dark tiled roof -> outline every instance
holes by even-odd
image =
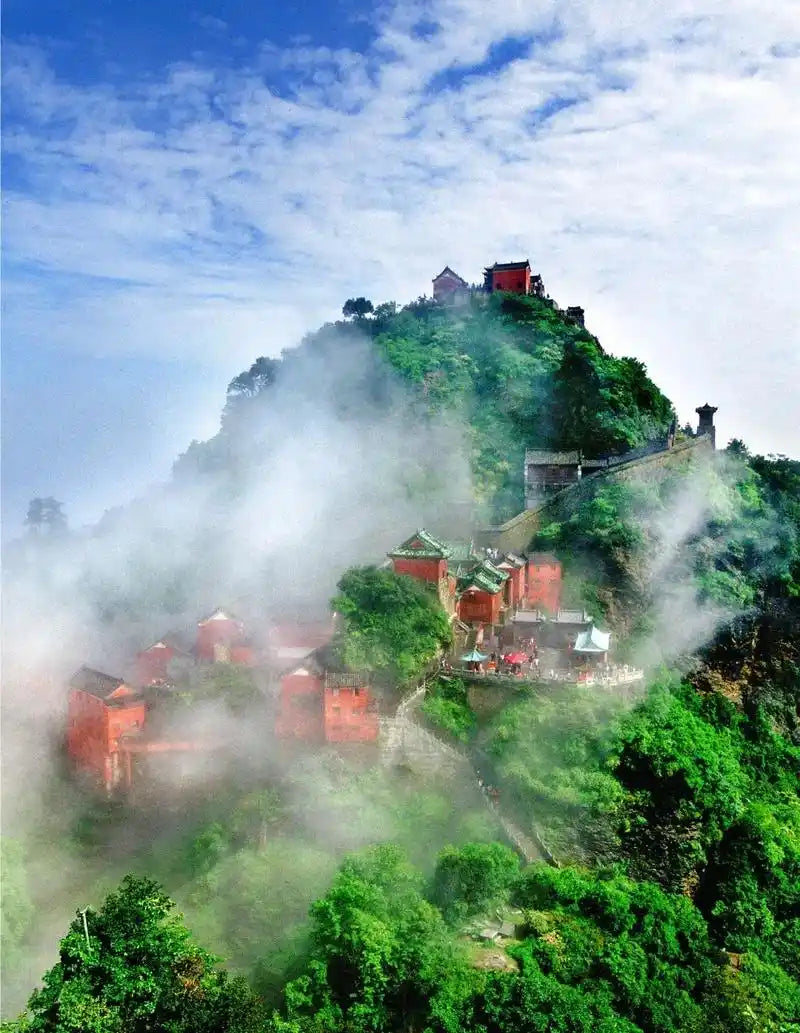
[[[72,677],[69,682],[70,688],[87,692],[101,699],[105,699],[123,684],[124,680],[85,666],[82,666]]]
[[[444,543],[448,551],[448,559],[453,564],[457,564],[473,562],[477,562],[479,557],[475,550],[474,541],[449,541]]]
[[[170,647],[180,653],[190,655],[194,647],[194,637],[189,631],[172,631],[151,642],[142,652],[147,652],[160,644]]]
[[[111,705],[123,706],[142,696],[138,693],[127,693],[117,699],[108,698],[118,689],[125,684],[124,680],[85,666],[82,666],[72,677],[69,682],[70,689],[85,692]]]
[[[329,648],[324,646],[310,652],[302,658],[294,658],[278,665],[276,670],[280,677],[285,677],[290,675],[302,668],[319,677],[323,675],[327,666],[326,661],[329,657]]]
[[[533,552],[528,555],[528,564],[533,566],[546,565],[552,565],[559,564],[560,560],[553,553],[539,552]]]
[[[499,568],[486,558],[479,565],[477,569],[481,571],[494,581],[502,583],[508,580],[510,576],[508,572]]]
[[[530,267],[530,261],[528,259],[519,262],[499,263],[495,263],[491,266],[486,268],[486,272],[501,271],[511,271],[531,268]]]
[[[568,451],[554,451],[538,449],[527,449],[525,455],[525,461],[526,465],[577,465],[580,459],[578,450]]]
[[[448,274],[457,280],[462,285],[466,287],[468,286],[467,282],[448,266],[444,266],[446,267],[431,281],[435,284],[440,279]]]
[[[520,568],[524,566],[526,562],[525,558],[510,552],[508,552],[501,555],[496,565],[501,567],[507,564],[516,568]]]

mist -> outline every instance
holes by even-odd
[[[57,540],[27,538],[8,547],[4,576],[2,742],[4,835],[29,845],[28,879],[38,909],[25,964],[4,967],[5,1013],[14,1013],[49,963],[75,907],[94,902],[134,863],[155,862],[194,827],[217,820],[227,803],[268,783],[278,784],[297,845],[315,874],[308,884],[323,890],[335,856],[357,845],[395,836],[410,813],[417,832],[423,820],[430,848],[440,836],[488,835],[493,831],[469,798],[475,787],[403,785],[396,775],[357,775],[337,763],[334,750],[302,755],[273,742],[270,717],[237,719],[217,703],[203,702],[183,721],[185,735],[215,741],[219,749],[160,765],[160,786],[136,804],[127,820],[112,820],[88,854],[71,841],[90,804],[65,773],[63,742],[68,678],[82,663],[124,677],[136,653],[172,630],[191,630],[219,605],[237,615],[256,638],[263,638],[273,622],[313,622],[325,617],[338,580],[349,565],[383,562],[387,551],[422,525],[449,539],[470,535],[486,516],[471,506],[470,429],[455,410],[438,411],[399,379],[355,328],[344,334],[339,327],[285,353],[270,387],[227,402],[219,434],[206,443],[192,443],[176,463],[173,478],[125,507],[111,508],[96,526]],[[700,646],[733,611],[699,603],[693,573],[706,524],[719,508],[707,491],[711,467],[688,476],[664,504],[643,501],[635,515],[650,546],[637,578],[656,618],[653,633],[637,641],[635,663],[650,669]],[[301,918],[308,904],[279,841],[260,854],[246,847],[196,878],[174,877],[173,891],[199,931],[217,942],[227,942],[211,902],[219,887],[238,886],[234,859],[263,881],[271,863],[287,869],[273,890],[278,900],[291,882]],[[271,933],[264,931],[263,952],[269,949]]]
[[[88,805],[64,773],[63,737],[69,677],[82,663],[124,678],[136,653],[173,629],[193,631],[198,621],[221,605],[242,619],[248,632],[263,640],[273,621],[313,621],[325,617],[338,580],[350,564],[383,563],[386,551],[420,525],[453,535],[469,531],[469,500],[471,491],[465,431],[453,415],[433,415],[374,353],[356,329],[327,342],[285,353],[276,384],[225,415],[220,433],[207,444],[194,443],[176,464],[173,478],[125,507],[110,508],[97,526],[59,538],[29,536],[7,546],[4,576],[2,740],[3,837],[30,843],[27,875],[38,907],[32,948],[23,972],[4,964],[4,1015],[17,1010],[47,965],[75,907],[125,868],[126,855],[142,851],[142,824],[115,827],[100,856],[92,864],[69,844],[70,829]],[[183,721],[186,735],[212,736],[223,748],[160,767],[163,792],[147,802],[164,815],[150,814],[152,838],[189,819],[174,810],[186,788],[232,778],[245,787],[268,777],[287,777],[294,760],[270,754],[271,724],[235,719],[218,704],[202,703]],[[341,845],[368,840],[366,829],[345,835],[320,814],[310,815],[295,793],[298,825],[315,825],[309,834]],[[317,767],[315,794],[326,796],[332,775]],[[373,836],[390,821],[373,816]]]

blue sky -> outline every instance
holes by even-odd
[[[800,204],[794,158],[800,151],[800,9],[787,3],[772,11],[753,0],[676,0],[668,5],[630,0],[525,0],[488,11],[483,0],[265,4],[237,2],[184,5],[127,0],[9,1],[4,8],[3,507],[5,527],[18,523],[32,494],[56,494],[79,523],[167,475],[171,461],[191,439],[214,433],[227,381],[259,354],[274,354],[337,310],[352,293],[402,301],[429,290],[430,279],[446,263],[474,281],[486,262],[528,255],[556,301],[585,306],[588,324],[610,350],[640,357],[686,418],[706,399],[719,407],[720,437],[741,436],[756,449],[800,454],[794,398],[800,378],[797,296]]]

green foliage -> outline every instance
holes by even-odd
[[[332,1030],[343,1028],[356,1032],[388,1029],[400,1017],[408,1029],[431,1014],[440,1017],[435,1028],[458,1031],[460,988],[466,966],[449,938],[440,914],[421,896],[422,880],[393,846],[374,847],[345,861],[327,894],[313,906],[312,959],[305,974],[286,987],[286,1008],[289,1019],[315,1018],[321,1029]]]
[[[475,732],[476,726],[476,718],[469,705],[467,697],[467,688],[462,679],[441,676],[429,685],[421,709],[426,718],[439,729],[461,742],[468,742]]]
[[[741,814],[745,801],[746,779],[740,765],[736,738],[728,728],[718,728],[694,713],[672,692],[657,686],[647,701],[625,723],[620,736],[619,759],[614,773],[629,794],[629,821],[625,847],[632,859],[633,869],[676,890],[693,871],[706,862],[708,846],[718,843],[725,829]]]
[[[521,466],[525,446],[579,447],[588,455],[640,445],[653,437],[665,434],[672,418],[672,406],[651,381],[640,361],[608,356],[593,336],[567,319],[546,299],[499,294],[474,298],[470,306],[456,311],[423,299],[400,308],[390,302],[375,306],[366,298],[348,298],[342,314],[372,338],[373,358],[382,359],[406,384],[411,404],[419,403],[424,410],[457,412],[467,423],[475,496],[496,517],[508,517],[522,508]],[[350,321],[322,327],[279,361],[260,359],[230,384],[223,431],[235,429],[231,417],[235,415],[242,433],[252,434],[251,424],[238,418],[267,406],[280,390],[282,370],[292,363],[311,360],[322,372],[329,357],[353,340]],[[211,471],[225,461],[225,451],[218,442],[196,447],[180,463],[181,470]]]
[[[558,855],[576,857],[613,855],[616,850],[615,829],[624,794],[618,782],[606,768],[612,763],[616,747],[615,730],[625,705],[613,696],[575,685],[550,696],[541,695],[506,706],[492,721],[485,732],[485,744],[495,770],[490,777],[503,786],[504,806],[514,808],[521,823],[534,817]]]
[[[358,320],[362,319],[367,315],[374,311],[372,302],[362,296],[360,297],[348,299],[345,303],[342,310],[343,315],[347,318],[352,317]]]
[[[663,1032],[702,1029],[703,1014],[697,1000],[714,968],[715,957],[702,916],[686,897],[669,895],[650,883],[637,883],[619,876],[597,877],[571,869],[557,870],[540,865],[525,870],[512,893],[515,901],[527,910],[531,932],[521,953],[527,963],[563,984],[579,988],[589,1002],[609,1003],[616,1014],[633,1025],[621,1027]]]
[[[185,670],[183,675],[176,678],[178,692],[173,694],[178,702],[188,706],[217,701],[222,703],[232,715],[241,716],[248,712],[263,705],[263,697],[256,683],[253,670],[240,664],[224,663],[215,663]]]
[[[137,1033],[155,1029],[192,1033],[254,1033],[264,1027],[260,1006],[244,982],[215,969],[215,958],[193,943],[179,916],[172,914],[174,905],[152,880],[125,877],[119,890],[109,896],[98,913],[91,908],[76,917],[60,946],[60,961],[44,976],[42,989],[33,992],[29,1004],[31,1033],[50,1031],[62,1033]]]
[[[22,845],[19,841],[3,836],[0,840],[0,872],[2,872],[2,892],[0,896],[0,942],[2,946],[3,964],[7,971],[13,968],[19,961],[22,951],[22,942],[30,926],[33,916],[33,906],[29,892],[25,860],[25,852]]]
[[[394,849],[374,848],[345,861],[329,892],[313,908],[314,927],[312,953],[304,973],[287,986],[284,1012],[274,1020],[275,1033],[301,1030],[336,1031],[428,1030],[509,1033],[540,1030],[549,1033],[720,1033],[726,1029],[750,1033],[787,1033],[800,1016],[798,986],[778,967],[746,954],[733,967],[711,941],[703,916],[687,897],[667,893],[652,883],[635,881],[613,871],[599,873],[534,864],[519,874],[517,859],[498,844],[443,851],[432,884],[434,898],[457,918],[510,898],[523,911],[516,941],[491,949],[492,965],[487,969],[481,949],[468,947],[455,930],[448,934],[437,911],[422,899],[420,877]]]
[[[351,670],[366,670],[402,683],[407,683],[419,677],[440,652],[450,644],[451,634],[449,621],[436,596],[430,587],[411,578],[373,567],[356,567],[347,571],[338,583],[339,594],[332,600],[331,607],[343,618],[343,628],[335,644],[340,661]]]
[[[37,498],[30,500],[25,521],[30,533],[34,535],[46,534],[51,537],[63,536],[67,529],[67,520],[63,510],[63,504],[53,497]]]
[[[431,898],[449,922],[455,922],[486,909],[496,902],[501,902],[519,873],[519,859],[512,850],[499,843],[468,843],[461,847],[447,847],[439,855],[432,883]]]

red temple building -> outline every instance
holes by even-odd
[[[140,731],[144,726],[146,714],[145,701],[137,691],[120,679],[84,666],[78,670],[69,683],[67,746],[68,754],[77,769],[90,775],[109,793],[125,780],[125,762],[121,752],[121,741],[125,735]]]
[[[448,560],[450,552],[447,546],[424,529],[420,529],[411,537],[389,554],[395,573],[408,575],[417,579],[426,581],[436,585],[448,575]]]
[[[315,743],[322,742],[324,738],[323,694],[324,690],[324,669],[313,652],[280,675],[275,726],[276,737],[284,739],[295,739]]]
[[[543,284],[540,276],[531,273],[530,261],[526,260],[522,262],[496,263],[484,270],[484,288],[489,292],[500,291],[528,295],[533,294],[541,296],[544,291]]]
[[[379,734],[379,719],[377,703],[364,676],[344,673],[326,672],[324,680],[324,733],[326,742],[376,742]]]
[[[278,707],[275,726],[276,737],[284,739],[295,739],[311,743],[376,742],[379,732],[379,718],[377,704],[366,677],[362,675],[327,671],[318,652],[313,652],[281,676],[279,684]]]
[[[508,604],[514,609],[525,604],[527,589],[527,562],[524,558],[512,553],[508,553],[498,557],[494,565],[508,575],[509,579],[507,591],[508,595]]]
[[[190,651],[182,647],[171,637],[165,637],[137,654],[135,668],[137,685],[146,686],[164,684],[169,680],[169,670],[171,662],[177,658],[191,659]]]
[[[434,300],[443,304],[455,304],[466,301],[469,296],[469,284],[457,274],[448,265],[433,280],[433,296]]]
[[[251,643],[246,640],[243,623],[222,609],[218,609],[197,624],[196,657],[205,661],[251,665],[255,662],[254,651]]]
[[[554,555],[547,553],[533,553],[528,556],[527,569],[527,603],[529,607],[544,610],[551,613],[557,613],[560,607],[562,586],[562,567],[560,562]]]
[[[427,582],[435,586],[442,606],[451,617],[456,613],[456,575],[452,572],[453,548],[423,529],[419,529],[413,536],[404,542],[389,554],[394,572]]]
[[[503,612],[505,580],[494,578],[484,563],[459,578],[457,612],[459,620],[466,624],[496,625],[500,623]]]

